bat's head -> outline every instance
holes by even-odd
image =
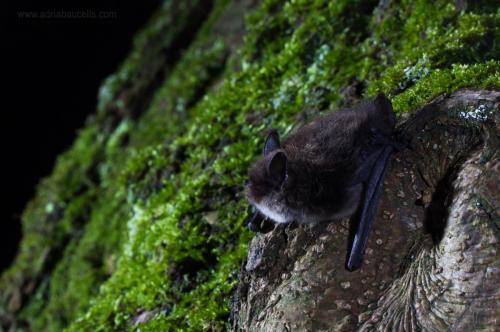
[[[250,168],[249,177],[249,181],[247,185],[247,197],[250,203],[256,207],[262,214],[278,223],[284,223],[292,221],[292,217],[286,203],[285,194],[287,190],[289,190],[292,183],[292,177],[289,170],[287,156],[284,150],[280,147],[279,137],[276,131],[272,131],[268,136],[265,143],[263,151],[263,158],[259,160]]]
[[[335,163],[331,163],[331,155],[321,155],[313,160],[311,149],[312,144],[296,144],[299,140],[306,141],[311,135],[303,130],[299,136],[291,136],[296,141],[290,141],[290,136],[283,148],[280,144],[279,137],[275,131],[271,132],[266,139],[263,151],[263,157],[256,162],[250,169],[247,187],[247,197],[249,201],[260,213],[278,223],[287,223],[292,221],[307,224],[323,221],[348,217],[355,212],[359,204],[362,186],[352,183],[354,165],[349,160]]]

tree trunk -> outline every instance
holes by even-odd
[[[408,147],[392,157],[374,226],[368,242],[363,266],[356,273],[344,270],[348,229],[347,220],[312,226],[291,224],[277,227],[268,233],[255,235],[250,245],[247,260],[241,270],[236,304],[233,308],[234,330],[253,331],[389,331],[495,331],[500,313],[498,305],[500,298],[500,270],[498,253],[500,191],[498,173],[499,167],[500,91],[461,90],[451,95],[444,95],[402,120],[397,131],[408,143]]]
[[[73,145],[58,158],[52,174],[40,182],[37,192],[22,214],[23,236],[15,262],[0,275],[0,331],[222,331],[228,329],[262,331],[347,330],[362,329],[401,330],[400,324],[425,330],[495,329],[498,299],[498,210],[498,91],[456,91],[467,86],[487,90],[500,88],[500,14],[494,1],[280,0],[161,0],[162,4],[134,40],[129,56],[99,89],[97,110],[80,131]],[[243,188],[250,163],[257,157],[268,129],[274,128],[284,133],[324,111],[337,109],[381,92],[389,97],[401,121],[399,132],[410,147],[393,156],[376,222],[361,270],[351,273],[344,270],[349,222],[345,221],[311,227],[289,225],[252,238],[247,262],[237,275],[253,235],[246,227],[249,211]],[[454,95],[441,97],[412,116],[406,115],[446,93]],[[238,295],[232,309],[233,320],[228,322],[234,293]]]

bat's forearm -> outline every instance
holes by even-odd
[[[362,263],[367,240],[377,211],[380,195],[382,191],[386,169],[389,162],[390,156],[394,150],[393,145],[386,145],[381,151],[371,171],[367,182],[358,225],[354,237],[351,248],[346,261],[346,270],[353,271],[360,267]]]

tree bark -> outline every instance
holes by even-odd
[[[250,243],[247,260],[242,267],[233,312],[233,330],[238,331],[452,331],[495,331],[500,313],[498,306],[500,298],[500,260],[497,252],[500,220],[499,167],[500,91],[466,90],[443,96],[399,121],[398,133],[408,144],[407,148],[393,156],[388,170],[375,224],[368,242],[363,265],[359,271],[349,272],[344,269],[349,229],[347,220],[312,226],[292,224],[276,227],[267,234],[257,234]]]

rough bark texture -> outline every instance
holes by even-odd
[[[266,235],[256,235],[250,244],[248,258],[242,269],[237,295],[238,305],[234,307],[235,322],[234,330],[255,331],[468,331],[495,331],[500,313],[500,257],[498,253],[500,192],[499,173],[500,91],[462,90],[439,98],[412,114],[398,126],[399,134],[408,140],[408,148],[393,156],[385,181],[385,191],[381,199],[378,216],[368,243],[363,268],[352,273],[344,269],[348,227],[346,221],[319,225],[313,227],[292,225],[278,226]]]
[[[495,243],[485,247],[489,237],[495,242],[498,221],[487,223],[497,217],[497,185],[493,180],[497,132],[483,130],[481,116],[498,108],[494,91],[475,96],[470,90],[437,101],[408,119],[408,115],[441,95],[450,94],[466,87],[486,91],[500,88],[500,12],[496,1],[413,0],[409,1],[364,0],[164,0],[147,25],[135,37],[130,54],[114,74],[104,81],[99,91],[97,109],[78,134],[74,144],[58,158],[51,175],[41,181],[34,199],[27,204],[22,216],[23,237],[17,258],[0,277],[0,331],[219,331],[231,328],[230,307],[238,283],[240,300],[233,325],[244,330],[351,330],[360,326],[392,329],[385,324],[415,324],[425,330],[455,324],[457,329],[494,327],[486,322],[497,316],[494,289],[497,272]],[[381,93],[388,95],[401,122],[400,131],[414,148],[394,156],[378,218],[361,272],[348,273],[342,268],[346,251],[347,221],[309,228],[289,226],[252,239],[248,262],[240,277],[238,272],[253,234],[245,226],[251,212],[243,191],[249,165],[259,156],[266,133],[273,127],[283,135],[311,118]],[[423,234],[426,226],[434,237]]]

